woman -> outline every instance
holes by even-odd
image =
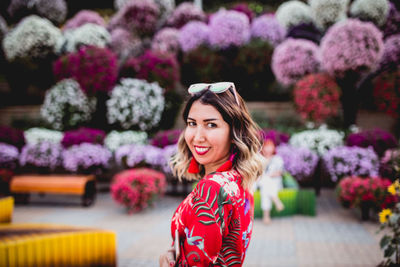
[[[263,221],[265,224],[269,224],[271,220],[270,217],[270,213],[272,206],[272,201],[275,205],[278,212],[284,209],[284,206],[278,196],[278,192],[282,189],[282,176],[284,163],[282,158],[278,155],[276,155],[276,149],[275,145],[273,141],[268,139],[264,142],[262,150],[262,154],[265,158],[266,162],[266,168],[263,174],[258,182],[260,189],[261,203],[261,207],[263,211]]]
[[[179,179],[200,180],[195,188],[178,207],[172,219],[171,230],[173,240],[173,247],[160,257],[160,266],[208,266],[212,265],[231,266],[242,266],[251,236],[253,217],[253,197],[249,190],[254,182],[263,170],[259,132],[258,128],[251,118],[243,100],[238,94],[233,83],[227,82],[210,84],[195,84],[190,86],[188,90],[191,96],[187,103],[183,113],[183,118],[186,123],[186,127],[178,143],[178,152],[172,160],[172,167],[175,174]]]

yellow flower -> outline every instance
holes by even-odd
[[[388,192],[392,194],[392,195],[396,195],[396,189],[394,184],[390,185],[388,188]]]
[[[382,210],[379,214],[379,219],[381,224],[385,223],[390,217],[392,215],[392,211],[389,209],[386,209]]]

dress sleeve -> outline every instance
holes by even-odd
[[[197,185],[192,198],[192,204],[187,213],[183,216],[182,220],[184,225],[185,238],[182,244],[181,252],[182,256],[181,260],[186,262],[181,265],[185,266],[185,263],[189,266],[208,266],[212,263],[215,263],[222,246],[223,237],[227,235],[228,231],[229,220],[232,214],[232,202],[230,197],[221,185],[214,181],[203,179]]]

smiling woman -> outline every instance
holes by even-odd
[[[160,266],[207,266],[215,264],[220,265],[239,266],[243,264],[247,248],[251,237],[253,221],[253,197],[250,189],[253,183],[262,173],[261,141],[259,129],[251,118],[243,100],[237,92],[233,83],[226,82],[211,84],[196,84],[189,87],[190,98],[187,103],[183,113],[183,118],[186,124],[185,130],[180,137],[178,144],[178,152],[174,157],[171,162],[174,173],[180,180],[184,177],[189,180],[200,180],[196,187],[178,207],[172,218],[171,227],[171,234],[173,241],[173,247],[160,257]]]

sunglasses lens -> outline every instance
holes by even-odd
[[[218,83],[215,83],[211,85],[210,90],[216,93],[221,93],[229,89],[232,85],[231,83],[227,82],[222,82]]]
[[[198,83],[200,84],[194,84],[189,87],[188,92],[192,94],[198,93],[199,92],[203,90],[207,87],[207,84],[203,83]]]

